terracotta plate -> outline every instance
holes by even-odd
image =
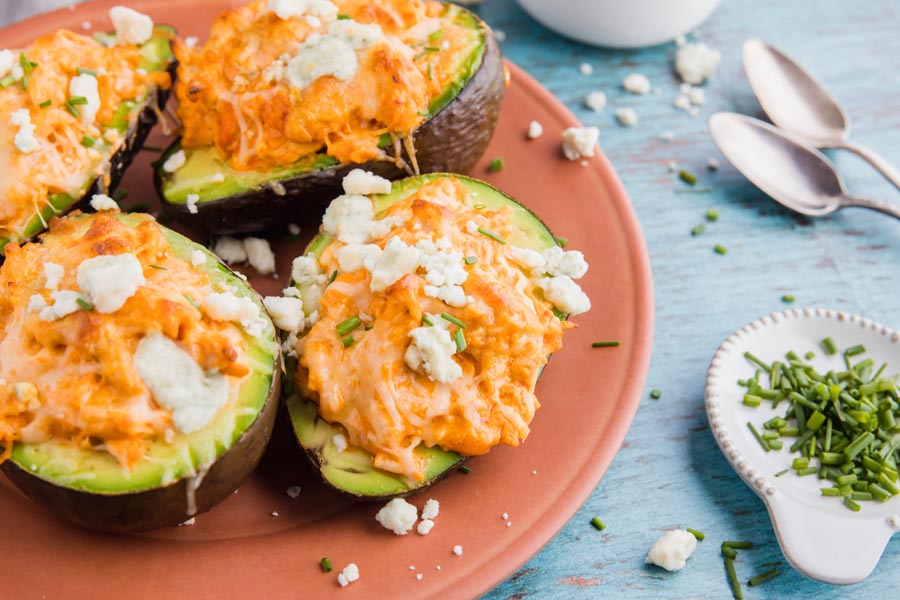
[[[66,598],[106,596],[136,598],[169,597],[176,591],[198,598],[251,597],[316,597],[339,592],[342,598],[403,597],[471,597],[487,591],[525,562],[556,534],[590,494],[618,450],[638,404],[648,364],[652,339],[653,302],[650,268],[638,222],[622,186],[607,159],[600,154],[583,165],[560,157],[561,130],[577,122],[561,103],[525,73],[510,64],[512,82],[493,144],[474,174],[500,187],[540,215],[554,232],[569,239],[569,247],[584,251],[591,266],[583,284],[593,303],[593,310],[575,319],[579,327],[566,335],[565,348],[556,354],[537,385],[541,403],[530,438],[519,448],[502,447],[470,461],[471,475],[456,474],[412,501],[420,507],[429,496],[441,501],[441,513],[430,536],[395,536],[373,521],[377,506],[353,503],[325,489],[307,469],[282,420],[262,465],[240,491],[190,526],[128,537],[93,534],[64,524],[17,493],[4,479],[0,485],[0,536],[11,548],[0,562],[5,597]],[[79,31],[89,21],[94,30],[108,30],[107,9],[118,2],[109,0],[63,9],[0,31],[3,47],[16,48],[61,26]],[[158,22],[175,25],[182,34],[204,37],[213,18],[224,9],[240,3],[220,0],[158,0],[128,2]],[[149,164],[157,155],[143,151],[125,179],[126,206],[146,202],[154,206]],[[351,561],[358,564],[362,579],[341,591],[335,573],[322,574],[317,562],[328,555],[338,571]],[[303,244],[283,242],[280,234],[272,237],[283,277]],[[264,293],[277,293],[285,282],[253,276],[252,283]],[[527,141],[524,132],[532,119],[543,123],[545,134],[537,140]],[[619,348],[591,349],[592,340],[621,339]],[[505,160],[503,171],[488,176],[486,163],[497,156]],[[301,496],[293,501],[284,492],[290,485],[302,485]],[[151,144],[167,145],[159,127]],[[455,544],[463,547],[462,556],[452,554]]]

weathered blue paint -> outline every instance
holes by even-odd
[[[894,0],[843,1],[839,0],[725,0],[698,37],[723,53],[722,67],[706,88],[708,100],[697,118],[671,107],[678,88],[672,68],[673,44],[637,51],[609,51],[565,41],[531,20],[512,0],[486,0],[479,12],[492,26],[506,33],[503,52],[560,97],[584,123],[601,127],[601,144],[622,177],[639,216],[650,251],[655,281],[657,314],[654,350],[645,397],[623,447],[600,485],[571,522],[543,551],[487,596],[491,600],[511,598],[725,598],[730,596],[718,547],[723,539],[751,539],[757,548],[740,554],[736,566],[743,581],[762,571],[761,563],[783,560],[763,503],[743,484],[720,453],[709,430],[703,406],[704,373],[717,346],[733,330],[762,315],[785,307],[780,298],[787,292],[796,296],[795,306],[820,306],[855,312],[900,329],[900,295],[894,282],[900,260],[900,222],[858,209],[813,222],[787,213],[750,185],[717,154],[705,123],[711,113],[727,110],[758,116],[761,112],[740,69],[740,47],[751,36],[775,43],[813,71],[842,101],[854,121],[853,138],[879,150],[896,165],[900,162],[900,5]],[[891,542],[874,574],[862,584],[843,589],[809,580],[785,564],[781,576],[762,587],[744,589],[746,598],[867,598],[891,593],[900,578],[900,542]],[[643,565],[647,549],[666,528],[694,527],[708,534],[682,573],[669,573]],[[832,154],[853,192],[900,202],[900,195],[863,162],[847,153]],[[700,186],[715,186],[711,194],[674,193],[685,186],[666,166],[672,160],[700,175]],[[628,95],[621,87],[622,78],[633,70],[647,75],[662,93],[643,97]],[[584,94],[602,88],[609,96],[609,106],[597,115],[581,105]],[[614,108],[633,106],[641,121],[631,129],[615,123]],[[713,206],[721,216],[696,238],[689,234]],[[597,514],[608,526],[601,534],[588,523]],[[577,69],[582,61],[594,65],[593,75],[583,77]],[[705,170],[710,156],[723,162],[718,173]],[[716,243],[727,246],[729,254],[720,257],[711,250]],[[666,130],[676,134],[672,143],[658,139]],[[652,388],[663,390],[661,400],[648,398]]]

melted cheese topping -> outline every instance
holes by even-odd
[[[112,142],[104,139],[105,125],[111,122],[122,101],[142,99],[153,86],[168,87],[171,79],[166,72],[140,73],[137,69],[142,60],[137,46],[106,47],[87,37],[62,30],[38,39],[29,47],[14,51],[17,66],[22,53],[36,66],[26,77],[26,89],[22,87],[21,80],[0,88],[0,238],[19,238],[29,222],[38,211],[47,207],[51,194],[67,194],[75,198],[80,197],[94,178],[108,176],[109,166],[104,157],[125,143],[121,135]],[[15,140],[16,128],[9,125],[14,113],[24,110],[30,120],[36,151],[24,152],[18,148]],[[92,102],[75,105],[78,116],[66,109],[65,104],[73,96],[83,96]],[[99,143],[90,148],[81,142],[86,135]],[[78,74],[78,68],[96,71],[96,77]],[[85,88],[86,77],[91,87],[90,95],[76,90]],[[97,147],[113,144],[101,154]],[[48,100],[51,105],[42,107]],[[93,93],[96,84],[96,99]]]
[[[386,158],[378,145],[381,134],[389,133],[398,139],[409,135],[425,118],[431,100],[446,90],[457,75],[454,71],[478,42],[478,33],[453,21],[459,10],[443,3],[418,0],[334,0],[341,19],[291,17],[285,20],[269,9],[267,0],[259,0],[220,15],[212,26],[209,40],[202,48],[176,44],[179,67],[175,92],[179,100],[178,113],[184,128],[182,147],[189,148],[215,145],[232,168],[262,170],[295,162],[301,157],[325,149],[329,155],[344,163]],[[356,46],[357,67],[350,79],[348,69],[334,69],[336,74],[317,77],[304,88],[292,87],[287,66],[310,35],[327,35],[334,25],[353,22],[380,27],[384,37]],[[316,64],[334,61],[335,57],[318,57]]]
[[[204,371],[225,374],[234,393],[249,370],[242,359],[245,354],[244,333],[235,325],[210,319],[191,304],[186,295],[199,299],[211,291],[209,276],[176,255],[157,224],[150,219],[133,228],[106,214],[80,219],[52,220],[50,233],[41,244],[8,245],[0,276],[0,356],[0,434],[1,460],[9,456],[13,442],[37,443],[49,440],[68,441],[80,447],[106,450],[124,465],[132,465],[143,456],[147,442],[173,435],[172,413],[155,400],[135,366],[134,355],[140,341],[150,334],[161,333],[181,346]],[[107,314],[81,308],[54,321],[43,320],[30,305],[35,294],[49,304],[53,301],[44,270],[47,263],[62,266],[59,290],[78,292],[77,273],[79,264],[93,256],[131,253],[140,261],[146,281],[117,311]]]
[[[434,242],[445,237],[453,251],[478,258],[476,263],[464,266],[468,274],[462,286],[470,302],[456,309],[425,293],[425,270],[408,273],[381,292],[372,292],[370,271],[363,267],[340,273],[324,292],[318,308],[320,319],[295,346],[301,360],[296,379],[307,396],[318,401],[320,415],[329,422],[338,422],[348,430],[350,443],[372,452],[376,467],[422,480],[424,474],[413,450],[421,443],[469,455],[483,454],[499,443],[516,446],[528,435],[530,422],[539,404],[534,392],[539,373],[551,353],[561,348],[563,331],[573,326],[556,318],[551,305],[511,257],[512,246],[499,243],[467,226],[472,221],[501,237],[511,234],[511,208],[475,210],[465,188],[457,180],[446,178],[428,183],[407,199],[393,205],[385,214],[402,223],[372,242],[383,248],[394,238],[414,247],[419,240]],[[465,323],[466,349],[451,357],[460,367],[463,375],[448,383],[435,382],[423,373],[411,370],[403,358],[410,344],[410,332],[422,325],[425,314],[448,313]],[[359,327],[352,334],[355,343],[346,348],[336,330],[336,325],[356,315],[365,315],[370,329]],[[335,239],[324,250],[320,259],[325,274],[339,269],[338,252],[347,245]]]

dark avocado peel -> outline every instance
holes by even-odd
[[[25,495],[72,523],[95,530],[114,532],[130,532],[176,525],[211,508],[232,494],[257,466],[271,437],[280,394],[282,369],[281,350],[274,327],[266,315],[260,297],[204,247],[171,230],[160,226],[176,255],[190,262],[192,251],[201,250],[208,259],[197,268],[209,274],[211,284],[233,286],[237,295],[249,298],[257,305],[266,322],[262,335],[257,338],[245,335],[248,356],[255,369],[243,382],[232,407],[221,409],[208,425],[190,434],[177,434],[171,443],[160,441],[149,443],[147,454],[130,471],[124,468],[107,452],[80,449],[61,442],[14,445],[11,458],[2,465],[3,471]],[[127,225],[134,226],[152,217],[140,214],[120,214],[115,217]]]
[[[154,87],[146,97],[137,101],[124,101],[120,104],[111,121],[103,125],[103,130],[114,129],[122,136],[123,144],[116,150],[102,138],[97,139],[93,148],[108,155],[109,170],[107,174],[85,181],[79,194],[56,193],[49,196],[46,203],[29,221],[20,234],[7,237],[0,234],[0,251],[10,242],[21,243],[32,239],[46,229],[50,219],[64,214],[78,207],[86,207],[94,194],[114,192],[136,154],[141,150],[148,135],[158,120],[159,113],[164,110],[170,91]],[[149,72],[168,70],[174,81],[176,66],[170,43],[176,31],[167,25],[156,25],[153,37],[139,48],[142,58],[141,67]],[[93,38],[99,42],[108,43],[116,39],[114,33],[98,33]]]
[[[410,175],[395,158],[393,145],[388,137],[381,142],[388,156],[385,160],[343,164],[324,153],[309,155],[292,164],[269,171],[237,171],[229,167],[214,147],[185,150],[186,164],[173,174],[164,172],[160,165],[155,172],[155,183],[163,208],[185,224],[218,234],[250,233],[286,223],[318,219],[331,200],[342,192],[342,180],[352,169],[361,168],[392,180]],[[419,173],[442,172],[466,173],[473,168],[488,146],[498,119],[506,87],[503,60],[493,33],[476,15],[455,5],[448,5],[455,15],[453,20],[477,32],[477,40],[468,56],[457,67],[457,77],[442,93],[430,102],[426,121],[412,133]],[[187,194],[197,194],[198,214],[191,214],[186,206]],[[166,150],[158,164],[180,149],[180,142],[176,141]],[[400,158],[408,164],[413,164],[406,151],[401,149]]]
[[[373,467],[373,455],[360,447],[349,446],[341,453],[333,443],[334,436],[340,434],[349,439],[342,425],[325,421],[318,413],[315,400],[305,397],[287,383],[285,401],[295,436],[309,462],[328,486],[362,501],[381,501],[396,497],[402,497],[421,492],[459,468],[469,458],[452,451],[421,445],[415,450],[423,460],[425,477],[422,482],[413,481],[401,475]],[[507,195],[486,183],[469,177],[443,173],[436,173],[407,178],[393,183],[391,194],[372,196],[377,218],[381,218],[388,207],[407,198],[428,182],[448,177],[458,179],[474,197],[474,202],[489,208],[513,207],[512,222],[516,230],[505,240],[511,244],[540,251],[559,244],[546,225],[536,215]],[[334,238],[329,234],[321,230],[307,247],[305,255],[319,257]],[[288,382],[293,380],[293,368],[288,368]],[[290,285],[298,287],[302,296],[304,291],[292,281]],[[292,366],[297,360],[287,359]]]

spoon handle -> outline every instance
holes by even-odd
[[[880,155],[868,147],[849,141],[838,144],[830,147],[848,150],[855,153],[867,161],[873,166],[890,182],[900,190],[900,171]]]
[[[866,208],[878,211],[900,219],[900,206],[886,201],[855,196],[846,195],[842,197],[842,206],[852,206]]]

